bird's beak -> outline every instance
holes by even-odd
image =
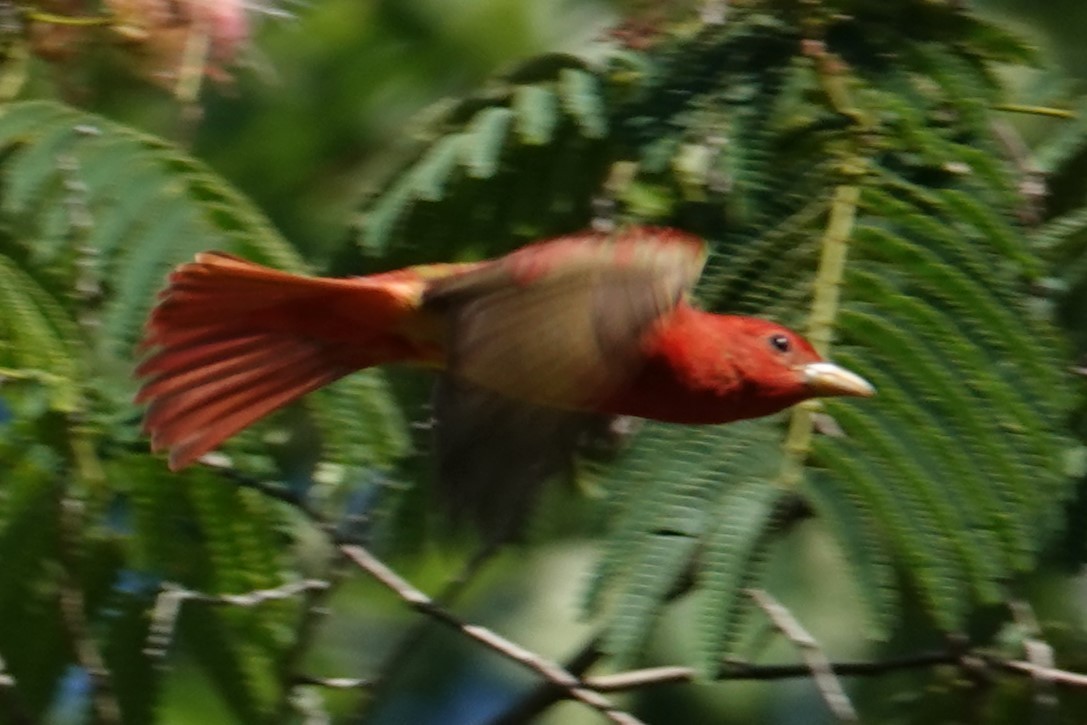
[[[830,362],[817,362],[804,365],[802,369],[805,382],[814,395],[819,397],[842,396],[871,397],[876,393],[874,386],[858,375]]]

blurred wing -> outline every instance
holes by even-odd
[[[610,460],[623,448],[635,430],[630,419],[529,405],[443,375],[436,384],[434,398],[434,441],[437,485],[456,522],[469,518],[488,541],[499,543],[518,538],[543,486],[553,478],[573,480],[578,460]]]
[[[587,233],[530,246],[468,272],[430,283],[424,297],[424,307],[445,311],[449,325],[447,370],[460,379],[520,401],[557,408],[578,409],[606,396],[636,372],[642,359],[641,340],[648,326],[675,307],[698,278],[705,260],[705,244],[692,236],[671,230],[636,228],[614,235]]]
[[[571,478],[576,449],[593,428],[600,427],[597,416],[525,404],[447,376],[442,376],[436,386],[434,400],[434,445],[438,488],[457,522],[470,519],[488,541],[503,542],[517,537],[544,484],[553,477]]]

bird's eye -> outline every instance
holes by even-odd
[[[785,353],[789,351],[791,346],[789,338],[785,335],[781,334],[775,334],[769,338],[770,345],[778,352]]]

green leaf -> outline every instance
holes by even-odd
[[[6,312],[0,322],[0,375],[11,378],[36,380],[45,384],[51,392],[52,405],[57,411],[72,412],[78,408],[80,399],[81,371],[80,352],[81,336],[60,303],[23,269],[19,268],[13,260],[0,255],[0,307]]]
[[[527,145],[544,146],[550,142],[559,121],[558,101],[554,93],[545,87],[530,85],[518,88],[514,94],[513,108],[516,113],[516,128],[522,141]]]
[[[699,579],[702,595],[699,627],[702,669],[711,678],[719,669],[723,655],[731,650],[740,632],[741,615],[751,606],[745,589],[756,581],[764,551],[775,523],[776,506],[786,491],[761,479],[735,482],[719,503],[717,524],[707,538]]]

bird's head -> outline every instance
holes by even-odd
[[[860,376],[822,358],[808,341],[792,330],[764,319],[711,313],[681,305],[651,331],[645,342],[647,363],[632,384],[621,389],[599,409],[609,412],[689,424],[715,424],[770,415],[802,401],[815,397],[847,396],[869,397],[875,394],[875,388]]]
[[[808,398],[842,396],[870,397],[875,394],[875,389],[868,381],[856,374],[822,358],[808,341],[797,333],[785,327],[762,319],[734,317],[731,324],[736,344],[732,352],[733,364],[741,371],[745,386],[770,408],[779,409]]]

